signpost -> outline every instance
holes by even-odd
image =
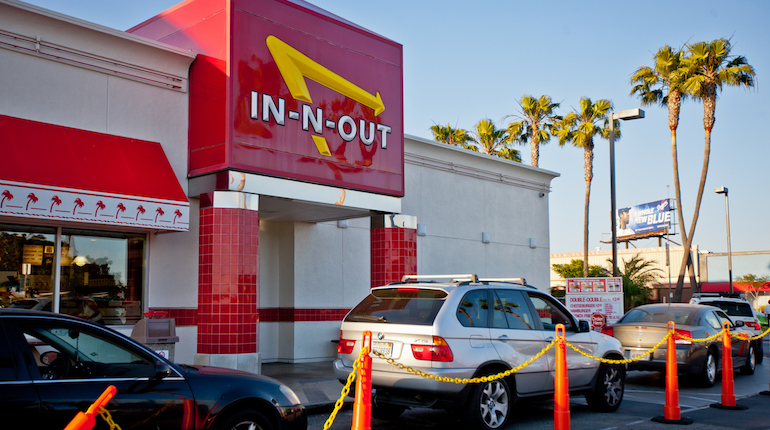
[[[613,324],[619,320],[624,313],[622,277],[607,277],[605,278],[567,278],[566,297],[566,307],[580,320],[586,320],[590,322],[592,331],[601,331],[602,327]]]

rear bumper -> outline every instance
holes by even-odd
[[[702,371],[706,356],[707,348],[692,349],[688,346],[677,346],[676,352],[678,372],[688,374],[697,374]],[[665,370],[667,352],[665,348],[660,348],[652,353],[651,359],[634,361],[628,365],[628,370],[654,370],[656,371]],[[624,350],[637,351],[643,352],[649,350],[649,348],[624,348]]]
[[[383,361],[375,358],[374,362],[379,362],[374,366],[379,368],[372,371],[372,382],[373,388],[380,390],[384,389],[402,391],[425,393],[433,396],[450,398],[458,396],[467,384],[460,384],[448,382],[441,382],[412,374],[391,365],[392,370],[384,370]],[[413,370],[421,371],[446,378],[472,378],[476,369],[470,369],[432,368],[426,367]],[[353,370],[352,366],[346,366],[342,359],[336,359],[333,364],[335,377],[344,384]]]

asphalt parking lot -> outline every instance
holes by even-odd
[[[754,375],[742,375],[737,371],[734,378],[737,403],[749,407],[742,411],[723,410],[710,407],[710,405],[721,401],[722,388],[721,379],[713,388],[698,387],[697,381],[684,377],[679,379],[681,416],[693,419],[695,423],[681,427],[689,429],[770,429],[770,397],[758,394],[770,388],[770,364],[768,342],[764,342],[765,361],[758,365]],[[591,411],[582,397],[571,397],[571,429],[601,430],[628,428],[636,430],[668,428],[672,425],[653,422],[650,418],[663,415],[665,402],[665,379],[662,373],[633,371],[628,374],[624,400],[620,408],[614,413],[596,413]],[[402,430],[462,428],[462,423],[455,417],[445,411],[421,409],[407,410],[398,420],[372,420],[372,429],[383,430]],[[515,406],[514,415],[506,429],[553,429],[553,402],[538,402],[534,403],[521,403]],[[330,429],[350,429],[352,421],[352,412],[348,404],[336,417]],[[310,417],[308,429],[322,429],[329,416],[328,409],[318,408]]]

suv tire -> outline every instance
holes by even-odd
[[[505,379],[501,378],[492,381],[482,382],[476,385],[472,388],[465,411],[464,418],[470,428],[492,430],[504,427],[508,420],[512,411],[513,402],[514,396],[509,385]]]
[[[587,401],[590,408],[595,411],[602,412],[613,412],[617,410],[622,401],[624,391],[625,373],[623,366],[615,364],[602,364],[597,375],[596,383],[593,391],[585,395]]]

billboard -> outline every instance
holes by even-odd
[[[610,277],[598,278],[568,278],[566,287],[565,304],[572,314],[580,320],[590,321],[592,331],[601,331],[602,326],[615,324],[623,315],[624,311],[622,277]]]
[[[670,198],[652,202],[630,207],[622,208],[618,210],[617,217],[617,238],[631,238],[637,235],[645,235],[651,233],[661,233],[669,230],[671,217]]]

